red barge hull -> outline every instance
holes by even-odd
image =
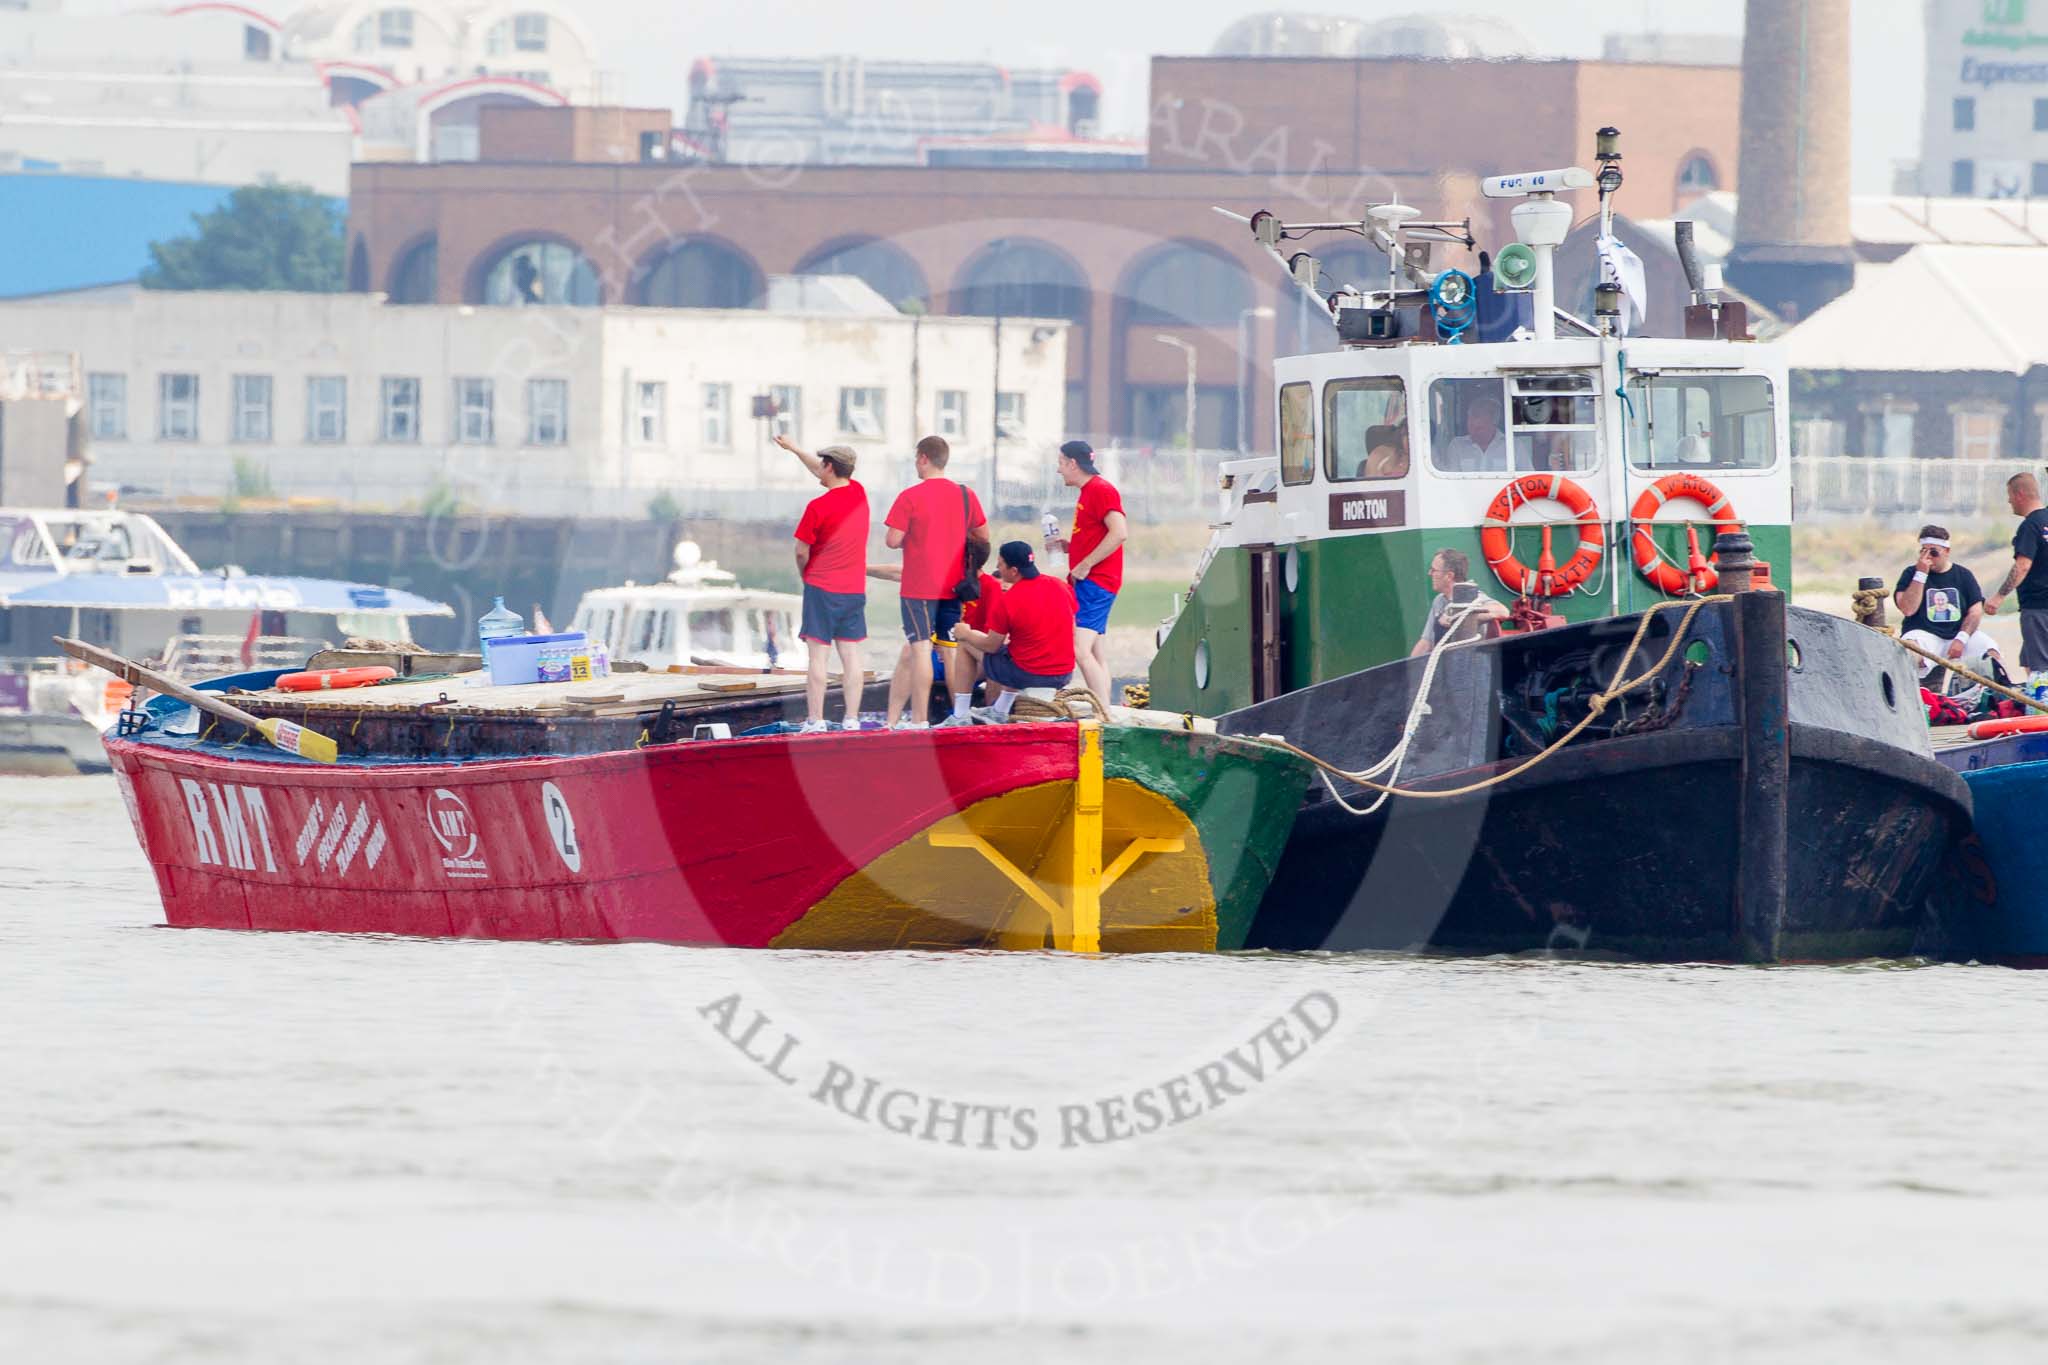
[[[651,940],[703,945],[857,948],[1097,946],[1118,951],[1240,947],[1284,844],[1307,777],[1297,761],[1266,747],[1214,735],[1066,723],[695,742],[610,753],[439,763],[311,763],[149,734],[106,745],[172,926],[518,939]]]

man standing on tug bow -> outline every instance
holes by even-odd
[[[2048,670],[2048,508],[2044,508],[2039,484],[2033,473],[2019,473],[2007,481],[2007,495],[2012,512],[2023,519],[2013,539],[2014,564],[1998,590],[1984,603],[1985,614],[1996,615],[2008,595],[2018,592],[2022,634],[2021,665],[2033,674]]]

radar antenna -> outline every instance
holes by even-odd
[[[1356,221],[1290,223],[1263,209],[1249,217],[1218,206],[1213,211],[1250,227],[1256,239],[1282,266],[1299,289],[1332,319],[1345,308],[1390,308],[1401,294],[1427,290],[1434,277],[1429,268],[1432,248],[1438,244],[1474,247],[1469,220],[1423,220],[1418,209],[1397,203],[1370,206],[1365,217]],[[1369,240],[1387,256],[1390,265],[1385,289],[1364,288],[1355,282],[1343,282],[1325,292],[1322,262],[1308,251],[1286,252],[1282,243],[1304,240],[1319,233],[1344,233]]]

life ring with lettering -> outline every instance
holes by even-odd
[[[347,668],[298,672],[284,675],[277,679],[276,685],[280,690],[296,692],[339,690],[376,684],[396,677],[396,670],[388,666],[366,666]]]
[[[1518,478],[1505,485],[1490,503],[1482,521],[1480,544],[1486,562],[1507,589],[1523,596],[1562,597],[1588,580],[1598,568],[1605,552],[1605,533],[1594,498],[1580,485],[1560,474],[1530,474]],[[1516,504],[1553,500],[1568,510],[1579,535],[1578,546],[1568,562],[1558,567],[1551,550],[1551,524],[1542,526],[1543,543],[1537,566],[1532,570],[1515,558],[1510,537],[1510,519]]]
[[[1713,555],[1701,556],[1696,526],[1687,525],[1688,565],[1683,571],[1660,554],[1650,529],[1663,505],[1675,500],[1690,500],[1704,507],[1717,533],[1743,530],[1743,524],[1726,495],[1711,481],[1693,472],[1666,476],[1644,490],[1631,508],[1633,560],[1642,577],[1669,597],[1681,597],[1693,592],[1710,593],[1719,585]]]

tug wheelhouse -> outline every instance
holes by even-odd
[[[1216,714],[1405,656],[1422,631],[1433,596],[1426,569],[1440,549],[1463,552],[1479,590],[1517,607],[1509,631],[1640,611],[1659,601],[1711,592],[1714,532],[1740,524],[1779,587],[1789,586],[1791,497],[1785,359],[1777,348],[1727,336],[1710,290],[1702,290],[1703,338],[1628,338],[1615,313],[1592,325],[1557,313],[1572,332],[1521,325],[1507,341],[1467,342],[1463,336],[1502,333],[1497,316],[1517,300],[1516,278],[1547,295],[1548,248],[1509,248],[1472,300],[1437,283],[1463,274],[1409,270],[1415,288],[1319,295],[1347,342],[1340,352],[1282,358],[1274,367],[1277,455],[1225,466],[1222,515],[1189,596],[1162,630],[1150,681],[1155,704]],[[1289,227],[1261,214],[1251,226],[1278,256],[1280,240],[1320,230],[1374,235],[1396,260],[1426,259],[1426,243],[1470,244],[1462,224],[1423,224],[1395,205],[1356,224]],[[1537,202],[1558,208],[1552,189],[1517,210],[1517,228],[1563,233],[1554,213],[1528,223],[1522,211]],[[1488,192],[1523,193],[1513,184],[1565,173],[1488,181]],[[1317,277],[1294,257],[1296,279]]]

